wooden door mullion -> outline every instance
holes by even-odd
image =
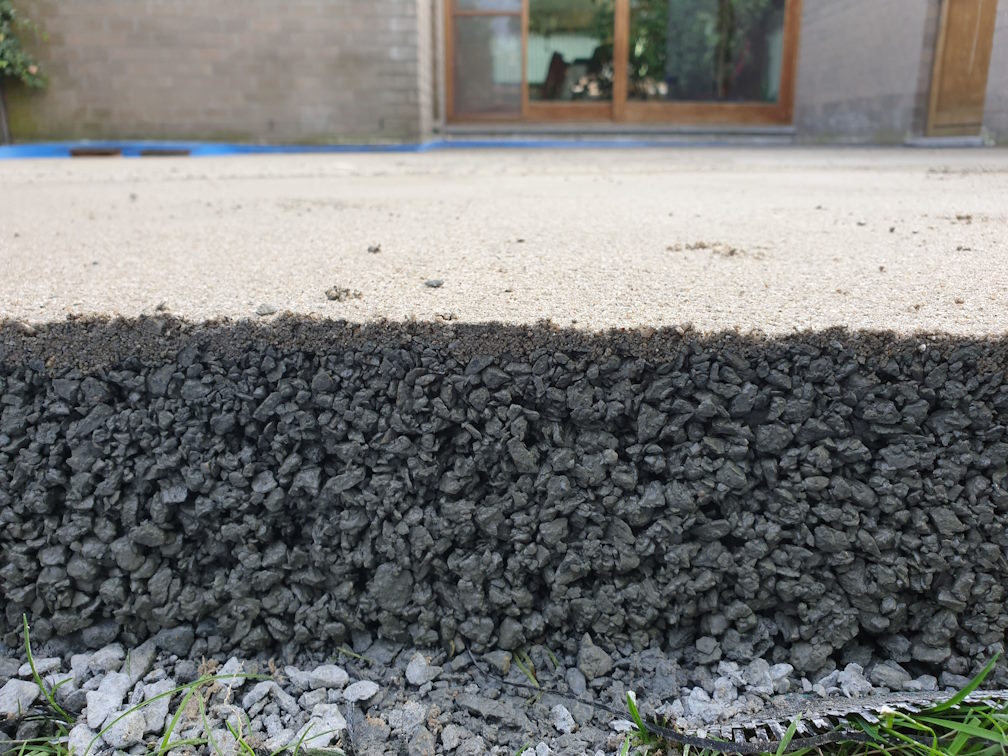
[[[528,77],[528,53],[529,19],[530,18],[529,7],[530,0],[522,0],[521,41],[521,116],[523,120],[528,118],[529,106]]]
[[[628,90],[629,38],[630,28],[630,0],[615,0],[614,19],[613,70],[612,107],[612,120],[621,121],[625,120],[626,105]]]

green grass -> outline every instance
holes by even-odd
[[[518,650],[513,653],[512,658],[513,662],[529,681],[531,685],[540,690],[536,693],[527,701],[527,705],[532,706],[536,704],[541,700],[542,696],[541,686],[536,676],[534,664],[528,653],[524,650]]]
[[[267,676],[247,674],[220,675],[204,673],[197,680],[157,695],[125,711],[101,730],[82,752],[70,751],[68,743],[69,733],[76,723],[74,717],[57,703],[56,694],[59,687],[69,681],[69,677],[50,687],[37,671],[32,650],[27,616],[23,614],[23,626],[25,651],[33,680],[40,691],[40,702],[25,712],[20,721],[36,724],[41,732],[38,736],[10,741],[0,741],[0,753],[21,756],[93,756],[100,737],[110,730],[117,722],[161,699],[177,699],[178,703],[165,731],[158,739],[147,743],[148,752],[161,756],[183,747],[209,746],[217,756],[223,756],[223,750],[213,736],[211,726],[206,714],[206,704],[209,697],[219,689],[220,683],[237,678],[263,680]],[[308,733],[308,727],[297,742],[276,750],[270,756],[288,753],[292,756],[342,756],[344,752],[338,749],[313,749],[303,747]],[[204,734],[200,737],[172,739],[184,719],[193,719],[191,702],[195,702]],[[224,722],[241,753],[257,756],[263,751],[257,751],[249,741],[250,732],[245,732],[246,723],[239,722],[238,728]],[[329,733],[316,733],[314,737]]]
[[[332,660],[336,661],[339,657],[345,656],[366,663],[371,666],[374,666],[375,662],[374,660],[366,656],[356,653],[343,644],[337,651],[337,656]]]
[[[976,690],[995,667],[999,655],[993,658],[964,688],[947,699],[919,713],[911,714],[889,709],[884,711],[875,724],[853,715],[843,730],[867,734],[869,742],[843,741],[813,748],[792,748],[799,722],[798,718],[791,722],[775,753],[768,752],[760,756],[805,756],[812,754],[825,756],[1008,756],[1008,702],[993,706],[988,704],[965,701],[969,694]],[[630,756],[632,747],[634,754],[680,753],[684,756],[710,756],[720,752],[716,749],[700,751],[668,742],[648,731],[638,709],[633,692],[627,692],[627,709],[637,731],[625,739],[619,752],[620,756]]]

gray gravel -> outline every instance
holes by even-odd
[[[743,665],[721,660],[716,666],[681,669],[672,658],[654,650],[614,656],[611,670],[579,693],[565,682],[577,676],[580,655],[553,655],[543,646],[530,647],[531,670],[544,691],[539,696],[478,672],[468,652],[452,657],[438,650],[418,650],[361,638],[357,650],[364,659],[344,655],[322,663],[308,655],[283,665],[267,659],[202,659],[199,674],[217,676],[202,689],[207,722],[196,708],[185,709],[172,738],[205,738],[208,730],[225,753],[236,753],[236,744],[226,725],[239,728],[251,746],[273,750],[305,738],[304,744],[370,754],[431,753],[510,754],[528,743],[536,754],[614,754],[630,724],[625,718],[591,705],[597,703],[625,712],[625,695],[632,690],[644,712],[664,714],[686,730],[708,729],[721,723],[746,721],[770,706],[797,706],[801,700],[835,707],[887,692],[869,682],[879,664],[866,674],[855,662],[812,682],[759,658]],[[58,660],[47,684],[62,682],[55,697],[78,720],[70,734],[70,743],[97,754],[119,749],[138,756],[164,735],[186,691],[165,695],[186,683],[189,672],[178,673],[190,661],[162,651],[139,678],[126,665],[144,650],[132,648],[125,658],[118,643]],[[24,737],[31,722],[23,717],[43,711],[36,686],[7,663],[0,668],[16,675],[2,683],[2,691],[24,690],[21,707],[0,720],[0,739]],[[441,674],[417,689],[416,659],[433,660]],[[898,690],[938,689],[935,680],[907,677]],[[513,664],[505,679],[526,685],[530,680]],[[490,654],[476,657],[480,665],[490,666]],[[386,665],[370,661],[372,655],[390,659]],[[804,687],[811,689],[805,697],[794,692]],[[573,693],[585,703],[565,696]]]

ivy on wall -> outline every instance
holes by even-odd
[[[28,31],[37,34],[37,27],[29,20],[19,15],[10,0],[0,0],[0,79],[13,79],[31,87],[42,87],[46,83],[38,63],[23,47],[17,32]]]
[[[45,85],[45,78],[37,61],[25,50],[17,33],[25,31],[38,35],[37,27],[28,19],[19,15],[10,0],[0,0],[0,144],[7,144],[11,142],[4,96],[4,85],[9,81],[15,81],[29,87],[40,88]]]

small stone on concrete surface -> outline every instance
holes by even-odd
[[[912,680],[912,676],[901,665],[894,661],[887,660],[879,663],[874,666],[869,674],[869,679],[874,685],[888,688],[892,690],[903,690],[908,683]]]
[[[284,673],[288,680],[299,690],[307,690],[313,687],[311,683],[311,674],[291,665],[284,666]]]
[[[510,669],[512,658],[511,652],[503,650],[495,650],[484,655],[484,659],[500,674],[506,676]]]
[[[787,693],[790,688],[790,683],[789,679],[794,670],[793,666],[787,663],[779,663],[771,666],[769,671],[772,679],[775,693],[780,694]]]
[[[270,693],[271,689],[277,685],[273,680],[268,680],[257,683],[242,699],[242,707],[246,710],[250,709],[257,704]]]
[[[113,643],[106,646],[91,654],[87,667],[93,674],[115,672],[121,669],[125,656],[125,652],[122,646],[117,643]],[[71,667],[73,663],[71,659]]]
[[[177,687],[175,681],[166,678],[143,686],[144,699],[147,703],[139,710],[143,713],[146,723],[146,732],[162,733],[169,715],[170,698],[167,693]]]
[[[343,693],[344,699],[348,702],[352,703],[360,701],[366,701],[373,697],[379,690],[379,686],[371,681],[361,680],[353,683],[346,687]]]
[[[128,748],[142,741],[146,730],[147,723],[142,710],[135,710],[126,714],[109,726],[102,736],[106,743],[114,748],[121,749]],[[121,716],[117,714],[113,718]]]
[[[572,733],[576,727],[575,721],[567,708],[561,704],[557,704],[551,708],[552,724],[560,732],[566,734]]]
[[[146,676],[152,665],[157,653],[157,646],[152,638],[134,648],[127,654],[124,664],[120,669],[129,676],[131,684],[135,684]],[[180,676],[177,668],[187,660],[181,660],[176,667],[176,677]],[[182,679],[182,682],[188,682],[188,679]],[[191,679],[196,679],[194,673]]]
[[[772,695],[774,691],[774,684],[770,666],[766,660],[762,659],[755,659],[746,666],[744,670],[743,675],[749,690],[766,695]]]
[[[924,674],[908,682],[905,686],[905,690],[917,692],[925,692],[936,691],[938,688],[937,680],[934,676]]]
[[[16,679],[10,679],[0,690],[0,716],[11,718],[18,717],[24,714],[28,708],[40,696],[40,691],[37,685],[33,682]]]
[[[435,756],[436,752],[436,742],[434,736],[425,726],[421,726],[411,738],[408,745],[407,756]]]
[[[471,735],[465,728],[453,723],[445,725],[441,733],[441,743],[444,751],[450,751],[455,749],[460,745],[463,740]]]
[[[577,666],[589,682],[609,674],[613,668],[613,660],[608,653],[594,644],[590,636],[586,633],[583,637],[577,660]]]
[[[414,732],[423,722],[426,716],[427,708],[421,704],[415,701],[407,701],[402,707],[396,708],[391,711],[388,716],[388,723],[392,729],[406,734],[407,736]]]
[[[174,673],[176,678],[179,683],[184,684],[195,681],[198,676],[198,666],[196,662],[192,660],[180,660],[175,667]],[[229,680],[227,684],[233,681]]]
[[[565,675],[566,681],[573,695],[579,697],[583,696],[586,691],[586,679],[584,674],[576,667],[568,668]]]
[[[476,735],[462,742],[458,747],[456,752],[456,756],[482,756],[488,752],[486,744],[482,736]]]
[[[39,658],[34,660],[35,670],[40,676],[59,669],[60,667],[60,659],[55,657],[48,657],[46,658]],[[26,662],[19,667],[18,674],[21,677],[31,677],[33,673],[30,664]]]
[[[430,665],[424,654],[417,652],[411,659],[407,666],[405,674],[408,681],[415,686],[420,686],[435,679],[441,673],[441,667]]]
[[[838,674],[837,681],[842,693],[849,698],[862,696],[870,693],[872,689],[872,685],[865,677],[861,665],[854,663],[850,663]]]
[[[16,676],[21,663],[16,659],[4,656],[0,656],[0,683],[4,683],[12,677]]]
[[[89,727],[96,730],[100,729],[112,714],[119,709],[127,692],[130,688],[131,684],[128,676],[122,673],[115,672],[108,674],[102,678],[97,690],[88,692],[86,697],[87,721]]]
[[[69,731],[67,746],[68,750],[76,756],[88,756],[99,751],[104,742],[102,739],[95,740],[96,733],[89,728],[84,722],[79,722]]]
[[[317,666],[309,675],[309,685],[313,688],[343,688],[349,681],[349,675],[342,667],[331,664]]]
[[[182,657],[187,655],[194,642],[195,637],[193,628],[188,626],[181,626],[173,628],[166,628],[159,631],[153,638],[154,642],[159,648]]]
[[[340,707],[335,704],[318,704],[313,708],[310,720],[298,733],[298,739],[307,732],[303,742],[305,748],[326,748],[332,741],[338,737],[340,731],[347,728],[346,720],[340,711]]]

